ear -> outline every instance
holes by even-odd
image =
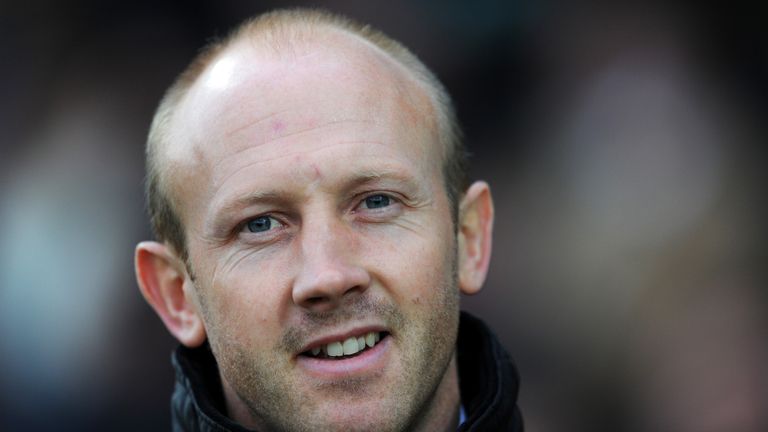
[[[194,347],[201,345],[206,339],[206,334],[203,323],[196,306],[189,297],[188,291],[194,288],[184,265],[171,250],[168,246],[157,242],[148,241],[137,244],[135,255],[135,267],[138,284],[144,297],[160,317],[169,331],[185,346]]]
[[[487,183],[479,181],[472,184],[464,196],[460,204],[458,241],[459,267],[459,285],[462,293],[469,295],[479,292],[486,278],[489,265],[492,246],[492,235],[494,212],[490,189]]]

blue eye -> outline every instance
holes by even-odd
[[[380,195],[373,195],[368,197],[364,200],[366,208],[371,209],[381,208],[386,207],[390,205],[390,197],[386,195],[378,194]]]
[[[249,231],[255,233],[263,232],[267,231],[271,229],[273,224],[273,218],[269,216],[261,216],[248,221],[246,226]]]

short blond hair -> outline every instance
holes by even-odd
[[[443,174],[446,191],[452,206],[452,215],[455,225],[458,215],[458,202],[467,185],[467,155],[451,99],[443,86],[436,77],[417,57],[401,44],[368,25],[364,25],[346,17],[321,10],[298,8],[268,12],[245,21],[224,38],[210,43],[204,47],[167,90],[156,111],[150,129],[146,146],[146,163],[147,175],[145,188],[148,211],[153,232],[157,240],[169,244],[184,261],[188,259],[185,232],[163,174],[161,153],[170,135],[170,125],[173,114],[185,95],[207,68],[220,54],[234,43],[246,37],[279,51],[289,44],[311,36],[314,32],[335,29],[360,38],[368,42],[405,68],[420,85],[424,86],[432,101],[436,119],[439,140],[443,146]]]

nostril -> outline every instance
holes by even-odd
[[[292,288],[292,297],[294,302],[301,307],[319,308],[323,309],[335,307],[343,302],[346,297],[353,294],[358,295],[366,289],[370,279],[366,271],[361,268],[344,264],[331,263],[323,266],[321,270],[316,269],[320,265],[310,265],[303,268],[297,277]]]
[[[306,302],[311,305],[316,305],[327,301],[327,299],[323,297],[317,296],[319,297],[313,297],[306,299]]]

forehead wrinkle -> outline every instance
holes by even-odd
[[[358,143],[371,144],[386,146],[386,144],[376,141],[355,141],[353,140],[349,141],[337,142],[326,145],[321,148],[314,149],[310,152],[303,150],[296,150],[292,152],[286,153],[265,159],[256,160],[237,168],[223,177],[220,184],[213,189],[213,196],[216,196],[219,192],[227,183],[231,178],[243,170],[257,165],[276,161],[285,158],[300,155],[305,155],[312,152],[324,150],[343,145]],[[246,147],[237,153],[230,155],[230,157],[243,153],[249,150],[254,150],[259,147]],[[216,165],[219,166],[227,161],[226,160],[222,160]]]
[[[340,124],[349,123],[374,124],[376,123],[375,121],[363,119],[341,119],[337,120],[333,120],[325,122],[321,125],[314,126],[283,134],[273,138],[271,138],[257,145],[267,144],[281,140],[285,138],[291,137],[313,131]]]
[[[273,113],[250,120],[244,124],[228,131],[225,134],[225,136],[230,137],[235,134],[241,131],[257,125],[266,121],[278,115],[291,111],[290,109],[285,109]]]
[[[214,170],[218,169],[221,164],[225,162],[228,158],[236,156],[249,150],[257,148],[267,144],[276,143],[282,140],[306,133],[326,128],[332,126],[345,123],[375,124],[376,121],[352,119],[342,119],[323,123],[322,125],[315,126],[295,131],[254,143],[249,143],[241,148],[235,150],[231,153],[214,164],[213,168]]]

